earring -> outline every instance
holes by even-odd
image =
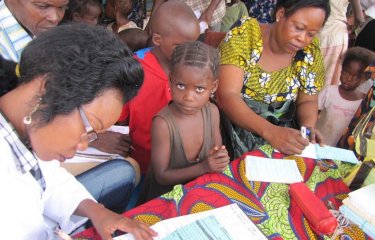
[[[213,99],[215,98],[215,93],[214,95],[215,91],[211,91],[210,98]]]
[[[279,22],[279,18],[276,18],[276,22]]]
[[[42,98],[39,98],[38,102],[31,112],[23,118],[23,123],[26,125],[30,125],[32,122],[32,114],[34,114],[39,108]]]

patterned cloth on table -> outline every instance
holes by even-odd
[[[297,206],[295,201],[291,200],[288,193],[288,184],[257,182],[249,182],[245,175],[245,166],[243,157],[230,163],[229,167],[222,173],[206,174],[184,185],[178,185],[170,192],[125,213],[124,215],[147,223],[151,225],[162,220],[174,217],[208,210],[230,204],[237,203],[245,213],[269,239],[323,239],[323,236],[317,236],[311,229],[308,223]],[[347,195],[349,190],[341,180],[341,175],[350,170],[352,165],[329,160],[318,162],[314,160],[300,157],[287,157],[296,161],[305,182],[323,202],[330,201],[337,207],[341,206],[341,202]],[[284,158],[282,154],[274,152],[268,144],[260,149],[246,154],[263,157]],[[344,228],[344,239],[369,239],[358,227]],[[89,229],[77,236],[95,239],[100,239],[94,229]]]

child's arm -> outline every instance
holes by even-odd
[[[211,150],[212,154],[207,159],[192,166],[180,169],[170,169],[169,166],[171,149],[170,148],[170,134],[166,123],[161,117],[154,117],[152,124],[152,139],[151,162],[154,175],[157,182],[162,185],[172,185],[184,183],[206,173],[224,169],[229,161],[228,153],[225,148],[219,148]]]
[[[216,105],[212,103],[210,103],[211,118],[213,133],[214,131],[214,145],[217,146],[222,146],[222,138],[220,128],[220,118],[219,111]]]
[[[352,25],[352,30],[354,30],[362,24],[364,23],[364,18],[362,8],[360,2],[360,0],[350,0],[349,3],[350,1],[353,11],[353,13],[355,21],[353,27]]]

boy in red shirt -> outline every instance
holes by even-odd
[[[184,3],[180,1],[172,1],[174,0],[163,3],[152,16],[151,25],[153,48],[148,48],[138,51],[136,55],[144,70],[144,81],[142,86],[136,97],[134,98],[124,106],[120,121],[129,118],[129,123],[131,143],[133,148],[130,153],[130,156],[137,160],[140,165],[142,173],[146,173],[150,161],[151,141],[151,124],[153,116],[163,108],[171,99],[171,95],[169,87],[168,78],[170,71],[170,64],[172,52],[177,45],[185,42],[197,40],[200,32],[198,20],[191,9]]]

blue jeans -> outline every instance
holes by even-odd
[[[127,161],[120,159],[113,160],[109,160],[91,169],[76,176],[77,179],[99,203],[103,204],[107,208],[118,213],[124,212],[131,197],[131,194],[135,187],[135,179],[136,175],[133,166]]]

